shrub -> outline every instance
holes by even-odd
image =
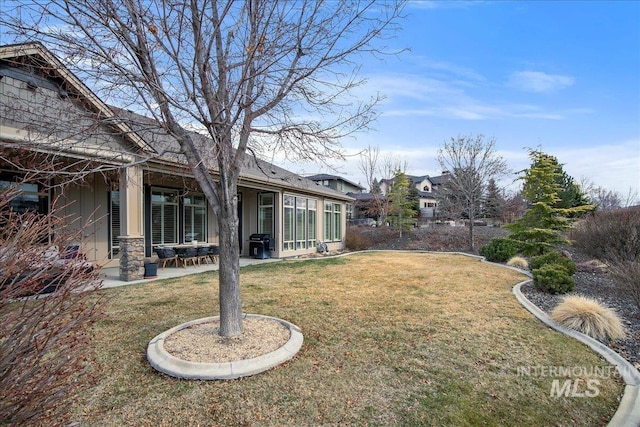
[[[572,260],[556,251],[550,251],[543,255],[537,256],[532,258],[530,264],[531,270],[539,269],[543,266],[548,265],[557,265],[563,268],[567,271],[568,275],[571,276],[576,273],[576,268],[575,264]]]
[[[576,264],[576,270],[579,272],[585,272],[595,274],[602,274],[608,272],[608,266],[605,264],[597,260],[591,260],[584,262]]]
[[[98,318],[100,298],[92,293],[79,291],[99,288],[101,281],[99,269],[89,269],[82,260],[71,258],[60,264],[59,249],[69,247],[80,240],[84,231],[83,227],[74,230],[70,224],[65,222],[65,207],[60,208],[53,203],[49,214],[42,215],[32,212],[17,212],[10,209],[11,201],[20,194],[12,189],[0,192],[0,287],[0,425],[66,425],[68,414],[64,405],[60,405],[61,395],[71,400],[91,384],[93,351],[91,344],[90,327],[94,319]],[[17,298],[27,295],[37,295],[24,298]],[[43,245],[50,238],[51,244]]]
[[[508,266],[515,267],[523,270],[527,270],[529,267],[529,265],[526,259],[522,257],[516,256],[511,258],[510,258],[507,263]]]
[[[565,268],[558,264],[546,264],[536,269],[532,269],[534,284],[540,290],[553,294],[562,294],[572,291],[574,287],[574,282],[571,276]]]
[[[354,251],[366,250],[371,246],[372,242],[363,232],[359,227],[348,227],[345,240],[345,246],[347,250]]]
[[[629,208],[611,211],[600,211],[580,221],[569,233],[569,237],[573,242],[574,246],[589,255],[604,261],[617,260],[640,261],[640,207]]]
[[[518,252],[518,244],[512,240],[505,238],[494,238],[488,245],[484,246],[480,249],[480,255],[484,256],[489,262],[505,262],[516,255]]]
[[[620,281],[621,292],[632,300],[640,311],[640,262],[626,261],[618,261],[620,262],[613,263],[611,267],[611,271],[616,278]]]
[[[551,314],[551,318],[559,324],[565,327],[579,331],[595,339],[602,341],[621,339],[625,336],[625,331],[620,320],[615,311],[602,305],[596,300],[580,296],[568,296],[562,302],[555,307]]]

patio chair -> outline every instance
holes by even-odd
[[[209,246],[199,246],[197,249],[197,259],[199,266],[203,261],[206,265],[207,264],[209,260],[208,252],[209,250]]]
[[[197,255],[197,247],[190,247],[188,248],[183,248],[177,253],[178,258],[178,262],[181,263],[183,268],[186,268],[186,266],[190,261],[194,267],[195,267],[198,260]]]
[[[154,249],[158,257],[158,261],[161,265],[163,270],[167,264],[171,265],[172,262],[177,268],[178,261],[178,257],[174,249],[170,247],[158,247]]]
[[[219,247],[216,245],[210,245],[208,249],[208,256],[209,258],[214,264],[217,263],[217,258],[219,254]]]

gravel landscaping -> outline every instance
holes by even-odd
[[[602,268],[595,267],[589,263],[590,259],[575,251],[567,248],[577,266],[577,271],[574,276],[575,286],[574,291],[563,295],[553,295],[540,291],[530,284],[521,287],[522,293],[533,303],[549,315],[554,307],[568,295],[580,295],[597,300],[602,304],[616,311],[627,331],[625,339],[613,342],[604,342],[609,346],[639,369],[640,369],[640,310],[632,303],[631,299],[623,299],[617,289],[618,285],[614,277],[606,271],[606,267]]]

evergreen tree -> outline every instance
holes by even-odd
[[[523,217],[508,226],[512,231],[510,238],[520,242],[522,250],[525,255],[540,255],[546,252],[552,247],[566,241],[559,233],[569,226],[568,217],[578,216],[593,209],[591,205],[584,205],[565,208],[557,207],[561,201],[559,193],[562,189],[562,170],[558,166],[556,158],[540,151],[530,150],[529,155],[532,161],[531,167],[523,171],[523,175],[520,179],[524,181],[522,189],[522,195],[529,205]]]
[[[495,179],[491,178],[487,185],[485,200],[484,211],[485,216],[489,218],[494,218],[498,219],[503,217],[506,210],[506,200],[502,193],[501,189],[497,185]]]
[[[393,228],[398,231],[401,238],[403,231],[411,229],[416,211],[413,207],[413,202],[409,199],[410,185],[408,177],[400,171],[396,171],[393,184],[389,192],[388,197],[391,203],[390,208],[389,215]]]
[[[554,206],[558,208],[570,208],[577,207],[589,204],[588,198],[585,192],[581,188],[581,187],[574,182],[574,179],[563,170],[561,165],[559,165],[561,175],[559,180],[560,190],[558,193],[559,202]]]
[[[374,178],[371,186],[370,193],[376,195],[380,195],[383,193],[382,192],[379,181],[378,182],[377,178]]]
[[[408,195],[409,202],[410,200],[412,204],[412,209],[417,212],[419,212],[420,206],[420,199],[419,192],[415,185],[411,185],[411,182],[410,184]]]

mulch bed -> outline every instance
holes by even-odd
[[[604,269],[587,264],[588,258],[574,250],[568,248],[571,256],[577,266],[577,271],[573,278],[575,283],[574,291],[561,295],[554,295],[543,292],[537,289],[531,284],[522,286],[521,291],[532,303],[548,314],[566,297],[570,295],[580,295],[597,300],[603,305],[615,310],[627,331],[626,337],[622,340],[604,343],[630,362],[640,370],[640,310],[633,303],[630,298],[624,298],[614,277]]]

